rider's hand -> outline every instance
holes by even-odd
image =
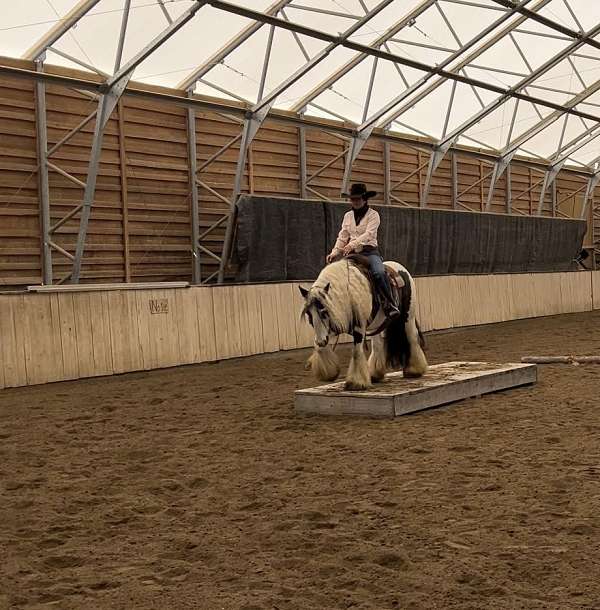
[[[344,256],[348,256],[349,255],[353,252],[353,248],[349,245],[346,245],[343,250],[342,252]]]
[[[326,263],[328,264],[332,263],[334,258],[332,254],[328,254],[326,258]]]

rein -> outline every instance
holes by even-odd
[[[339,341],[340,335],[336,335],[336,339],[335,344],[332,348],[332,351],[335,352],[337,348]]]

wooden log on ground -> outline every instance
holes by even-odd
[[[521,357],[521,363],[542,364],[571,364],[573,361],[571,356],[539,356],[541,357],[533,356]]]
[[[521,363],[540,364],[600,364],[600,356],[527,356],[521,358]]]

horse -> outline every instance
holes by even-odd
[[[301,318],[314,328],[314,349],[307,363],[319,380],[331,382],[338,378],[340,371],[339,361],[331,345],[332,339],[343,334],[352,334],[354,345],[345,383],[345,390],[367,390],[374,383],[383,382],[387,371],[402,368],[404,377],[420,377],[427,372],[428,365],[424,350],[424,339],[417,322],[415,282],[406,268],[397,262],[386,262],[385,265],[399,294],[399,307],[401,316],[387,320],[365,268],[356,258],[350,257],[329,264],[322,270],[317,279],[309,289],[299,286],[304,300]],[[372,349],[368,362],[365,353],[365,343],[367,336],[372,336]]]

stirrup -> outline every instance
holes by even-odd
[[[388,319],[393,320],[401,316],[401,313],[399,309],[394,305],[389,305],[385,308],[384,313]]]

